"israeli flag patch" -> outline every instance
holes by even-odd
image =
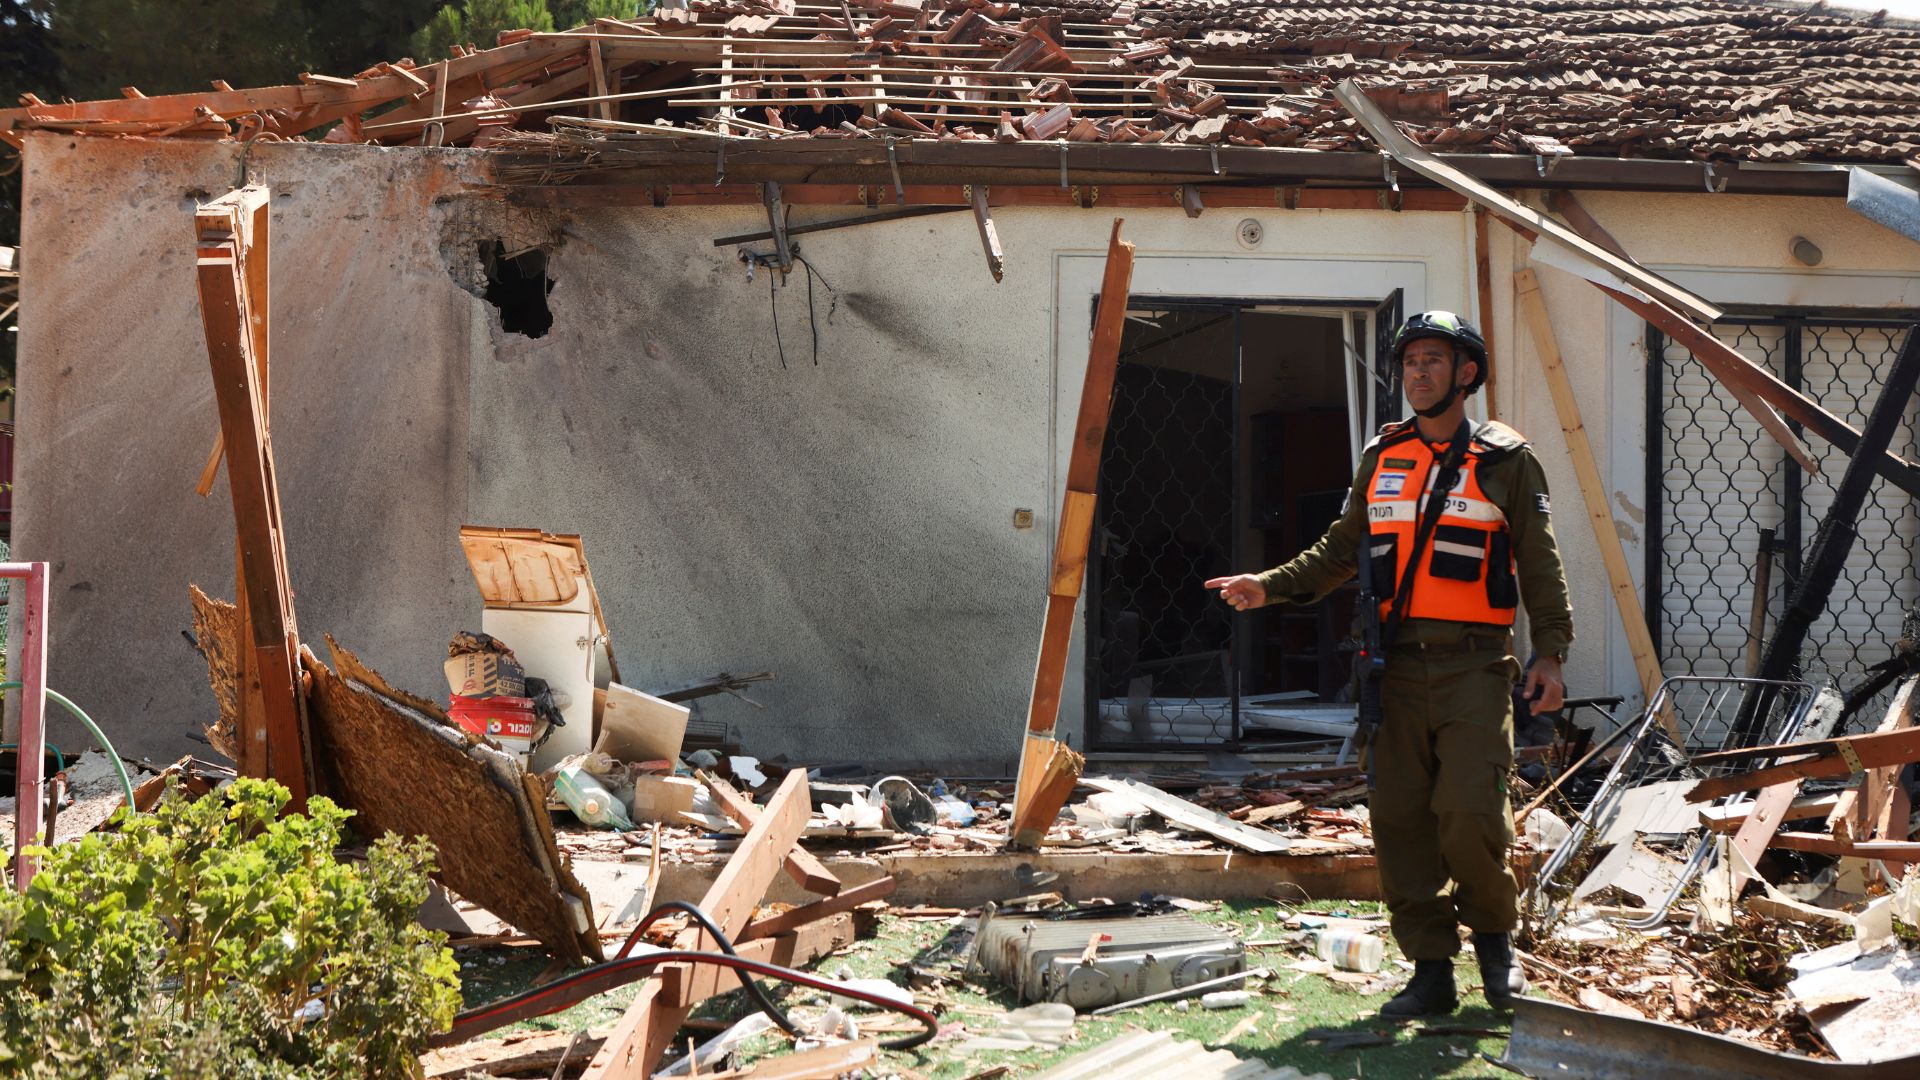
[[[1378,475],[1375,488],[1373,493],[1374,497],[1395,497],[1401,494],[1404,488],[1407,477],[1407,473],[1398,473],[1384,472]]]
[[[1550,514],[1551,512],[1549,496],[1545,493],[1536,493],[1535,498],[1537,511],[1542,514]]]

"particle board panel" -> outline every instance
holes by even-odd
[[[356,811],[355,829],[370,835],[424,836],[436,846],[437,880],[535,938],[559,958],[574,964],[602,959],[600,942],[590,923],[591,899],[556,851],[542,785],[509,756],[442,720],[335,672],[303,650],[303,664],[312,681],[310,704],[318,759],[337,802]]]
[[[303,648],[303,668],[311,680],[309,700],[316,761],[329,793],[340,804],[355,811],[354,828],[366,835],[424,836],[436,846],[437,880],[537,939],[556,956],[574,964],[602,959],[600,942],[590,923],[591,899],[558,852],[545,808],[545,788],[508,756],[454,726],[421,698],[390,696],[384,680],[362,683],[354,674],[377,676],[346,649],[332,645],[337,674]],[[233,697],[232,669],[216,665],[215,655],[237,655],[236,646],[210,647],[210,640],[235,624],[232,605],[195,591],[196,624],[209,660],[216,698]]]

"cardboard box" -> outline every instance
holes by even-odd
[[[687,824],[680,814],[691,811],[700,783],[690,778],[671,776],[643,775],[635,778],[635,787],[630,806],[632,820],[637,823],[663,823],[681,825]]]
[[[444,669],[452,694],[469,698],[509,697],[525,698],[524,673],[519,664],[497,653],[470,653],[450,658],[445,662]]]
[[[600,717],[598,739],[592,749],[626,762],[678,758],[691,710],[687,707],[612,682],[604,691],[595,691],[595,704]]]

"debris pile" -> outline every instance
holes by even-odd
[[[1555,787],[1560,804],[1526,814],[1542,850],[1529,884],[1529,950],[1521,956],[1535,985],[1569,1004],[1619,1019],[1660,1021],[1774,1050],[1865,1064],[1920,1054],[1920,1031],[1904,1020],[1917,1000],[1915,915],[1920,893],[1920,846],[1912,843],[1912,763],[1920,760],[1920,741],[1911,736],[1917,679],[1905,680],[1874,735],[1831,736],[1845,705],[1837,694],[1801,682],[1677,678],[1584,770],[1570,770]]]

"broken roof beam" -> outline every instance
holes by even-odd
[[[796,843],[788,853],[783,864],[789,877],[808,892],[831,897],[842,892],[842,882],[812,854]],[[762,810],[728,783],[701,770],[696,770],[695,777],[709,789],[723,816],[743,830],[751,831],[759,820]]]
[[[0,111],[0,131],[37,120],[172,123],[191,121],[200,107],[226,118],[280,110],[292,112],[309,109],[344,109],[362,111],[399,98],[412,98],[417,87],[404,76],[389,74],[356,80],[352,88],[320,83],[72,103],[33,105]],[[523,41],[448,61],[449,78],[457,80],[518,60],[538,61],[579,46],[541,39]],[[329,120],[321,120],[297,129],[302,132]],[[282,134],[298,133],[293,129],[280,127]]]
[[[277,780],[290,791],[289,810],[300,813],[314,788],[305,698],[299,671],[299,643],[293,610],[267,404],[269,197],[266,187],[248,185],[197,207],[194,218],[197,247],[197,286],[234,511],[241,632],[248,637],[240,652],[245,667],[236,734],[247,773]]]
[[[1827,822],[1830,833],[1837,839],[1852,840],[1869,838],[1877,828],[1883,809],[1888,807],[1897,769],[1882,768],[1867,771],[1857,785],[1838,794]],[[1910,678],[1902,683],[1876,732],[1883,733],[1907,729],[1914,725],[1915,690],[1920,686],[1920,679]]]
[[[996,227],[991,215],[988,202],[989,190],[986,185],[971,185],[971,199],[972,209],[988,268],[996,284],[1003,280],[1005,261]]]
[[[1508,221],[1550,236],[1592,262],[1667,303],[1708,322],[1717,321],[1724,314],[1721,309],[1686,290],[1590,242],[1562,224],[1522,204],[1444,161],[1408,139],[1352,79],[1345,79],[1334,88],[1334,95],[1392,160],[1438,184],[1451,189]]]
[[[1780,446],[1809,473],[1819,473],[1818,462],[1767,399],[1747,386],[1740,368],[1757,367],[1729,346],[1712,347],[1700,342],[1700,338],[1719,339],[1694,329],[1669,308],[1647,298],[1633,296],[1590,277],[1589,282],[1626,305],[1640,315],[1639,304],[1647,304],[1645,318],[1652,321],[1649,315],[1660,316],[1664,324],[1674,326],[1673,336],[1702,344],[1694,355]],[[1571,192],[1551,192],[1548,197],[1549,205],[1568,219],[1568,223],[1582,237],[1631,262],[1632,258]]]
[[[1015,848],[1036,848],[1069,796],[1084,763],[1079,755],[1054,740],[1075,612],[1083,585],[1092,531],[1100,453],[1108,426],[1134,263],[1134,246],[1121,238],[1122,219],[1114,219],[1098,301],[1056,535],[1039,651],[1016,786],[1008,843]]]
[[[1796,759],[1748,772],[1735,773],[1706,779],[1693,786],[1686,794],[1687,802],[1700,802],[1743,791],[1757,790],[1799,779],[1845,778],[1872,768],[1900,766],[1920,761],[1920,727],[1893,732],[1759,747],[1696,755],[1690,762],[1696,769],[1762,759],[1805,755]]]
[[[808,781],[804,770],[789,771],[698,905],[728,937],[737,937],[748,926],[751,915],[805,829],[810,814]],[[648,1077],[691,1010],[676,1001],[698,1000],[702,991],[718,985],[721,976],[734,980],[733,972],[702,965],[669,979],[664,967],[659,978],[647,980],[583,1075],[583,1080],[643,1080]],[[718,948],[703,928],[693,926],[676,937],[675,948]]]
[[[1685,347],[1737,399],[1802,466],[1817,472],[1817,465],[1803,445],[1774,415],[1774,409],[1851,455],[1860,442],[1860,432],[1805,395],[1658,300],[1592,281],[1601,291]],[[1920,497],[1920,466],[1885,449],[1875,459],[1876,472],[1908,494]],[[1569,216],[1577,227],[1585,223],[1598,232],[1589,240],[1612,239],[1582,210]],[[1502,218],[1504,224],[1531,242],[1539,238],[1533,231]],[[1579,208],[1578,200],[1568,200],[1562,207]]]

